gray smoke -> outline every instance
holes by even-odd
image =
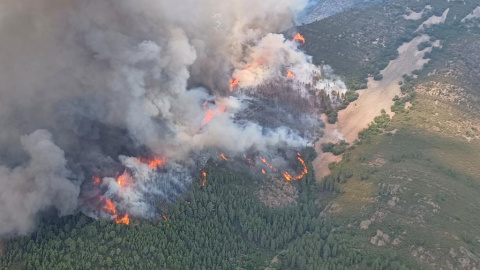
[[[258,121],[235,121],[235,115],[246,109],[242,93],[251,93],[255,87],[284,76],[287,68],[293,70],[299,81],[294,86],[305,100],[310,97],[305,85],[321,72],[293,42],[278,34],[294,26],[295,16],[306,4],[306,0],[223,0],[181,0],[174,2],[162,0],[5,0],[0,3],[0,127],[0,148],[1,180],[0,233],[25,232],[32,228],[37,212],[55,206],[64,215],[75,208],[81,182],[80,202],[82,210],[95,217],[103,217],[95,198],[103,196],[114,201],[119,210],[143,217],[152,216],[151,197],[160,197],[169,201],[189,187],[192,172],[205,161],[205,156],[221,151],[235,156],[250,149],[265,153],[277,147],[300,148],[312,142],[288,126],[265,127]],[[149,168],[128,156],[164,157],[168,161],[161,171]],[[345,91],[340,80],[317,80],[313,86],[330,93]],[[116,186],[115,178],[126,169],[133,180],[129,187]],[[91,188],[92,176],[100,176],[108,191],[104,194],[99,187]],[[230,92],[229,81],[232,76],[240,79],[240,89]],[[221,108],[207,124],[205,110],[217,111]]]
[[[77,208],[77,200],[80,190],[79,184],[67,179],[71,175],[69,171],[66,167],[67,163],[63,151],[51,141],[51,134],[45,130],[38,130],[30,135],[21,137],[21,144],[23,148],[29,155],[29,160],[23,165],[11,169],[0,165],[0,206],[0,234],[12,232],[23,233],[29,232],[33,228],[36,215],[39,211],[46,210],[52,207],[56,208],[61,215],[69,214]]]

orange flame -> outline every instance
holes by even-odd
[[[292,80],[295,79],[295,76],[291,70],[287,70],[287,75],[286,73],[287,78],[292,79]]]
[[[207,107],[208,101],[205,101],[203,105],[205,114],[205,116],[202,122],[202,126],[203,126],[209,123],[214,117],[223,113],[226,111],[226,107],[224,106],[222,106],[216,109],[217,110],[208,109]]]
[[[283,174],[284,178],[288,181],[290,181],[294,178],[287,172],[286,172]]]
[[[130,180],[132,179],[130,175],[125,171],[124,173],[119,176],[118,176],[116,181],[119,186],[124,187],[128,186],[130,184]]]
[[[260,61],[256,61],[254,62],[247,67],[246,70],[250,71],[254,68],[261,65],[262,63]]]
[[[207,174],[203,169],[202,171],[202,187],[206,185],[207,178]]]
[[[299,33],[297,33],[293,39],[292,41],[295,42],[301,42],[303,45],[306,41],[304,37],[304,36]]]
[[[226,157],[223,153],[221,154],[220,155],[220,156],[223,160],[228,161],[228,157],[227,159]]]
[[[269,164],[265,158],[261,157],[260,158],[260,159],[262,162],[263,163],[271,170],[275,172],[278,170],[273,166],[274,165]]]
[[[261,169],[262,174],[264,174],[265,176],[266,172],[264,169],[263,169]]]
[[[96,185],[100,184],[101,182],[101,178],[99,177],[94,177],[94,182],[92,182]]]
[[[249,158],[245,155],[247,154],[244,154],[244,158],[246,159],[248,163],[250,168],[254,168],[255,166],[252,159]]]
[[[129,225],[130,223],[129,215],[127,214],[126,213],[123,217],[119,218],[120,217],[115,217],[115,223],[118,224],[122,224]]]
[[[118,216],[117,211],[115,205],[112,201],[112,200],[107,198],[106,197],[105,202],[104,210],[108,213],[112,215],[116,224],[122,224],[129,225],[130,223],[129,215],[127,214],[125,214],[120,217]]]
[[[164,214],[162,214],[162,219],[165,221],[169,220],[168,219],[166,215]]]
[[[167,159],[165,158],[155,158],[151,159],[143,158],[137,158],[137,162],[147,164],[150,168],[155,169],[160,167],[166,163]]]
[[[301,163],[303,167],[302,171],[298,176],[294,177],[287,172],[286,172],[283,174],[284,178],[288,181],[295,180],[299,180],[303,178],[308,172],[308,169],[306,165],[304,160],[301,157],[300,153],[297,153],[298,157],[297,158],[300,163]]]
[[[114,204],[111,200],[107,198],[106,201],[106,205],[104,207],[105,211],[116,216],[116,208]]]
[[[234,88],[236,88],[238,86],[239,82],[240,82],[238,78],[231,78],[230,81],[230,91],[232,92]]]

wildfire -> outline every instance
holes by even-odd
[[[237,87],[239,83],[239,79],[237,78],[231,78],[230,81],[230,90],[232,93],[233,89]]]
[[[168,219],[166,215],[164,214],[162,214],[162,219],[165,221],[169,220]]]
[[[125,171],[124,173],[117,177],[116,181],[119,186],[124,187],[128,186],[130,184],[131,176]]]
[[[223,153],[221,155],[220,153],[220,157],[225,161],[228,161],[228,157],[227,159],[226,157]]]
[[[202,171],[202,187],[206,185],[207,178],[207,174],[203,169]]]
[[[104,207],[105,211],[111,214],[116,215],[116,208],[114,204],[111,200],[107,198],[106,201],[106,205]]]
[[[292,79],[292,80],[295,79],[295,76],[291,70],[287,70],[287,75],[286,73],[287,78]]]
[[[298,161],[302,164],[303,168],[301,173],[297,176],[295,177],[291,175],[287,172],[286,172],[283,174],[284,178],[288,181],[295,180],[299,180],[303,178],[308,172],[308,169],[306,165],[304,160],[301,157],[300,153],[298,153],[298,158],[297,156]]]
[[[294,36],[293,41],[294,42],[301,42],[303,45],[306,41],[304,37],[304,36],[299,33],[298,33]]]
[[[119,217],[115,217],[115,223],[118,224],[122,224],[129,225],[130,223],[129,215],[127,214],[123,215],[120,219]]]
[[[260,158],[260,159],[262,162],[263,163],[271,170],[275,172],[278,170],[273,166],[274,165],[269,164],[265,158],[261,157]]]
[[[246,159],[248,163],[250,168],[254,168],[255,166],[252,159],[247,157],[245,153],[244,155],[245,160]]]
[[[105,202],[104,210],[108,213],[112,215],[113,215],[115,223],[118,224],[122,224],[129,225],[130,223],[129,215],[127,214],[125,214],[120,217],[119,216],[117,213],[117,211],[115,205],[112,201],[112,200],[107,198],[106,197]]]
[[[261,169],[262,174],[264,174],[265,176],[266,172],[264,169],[263,169]]]
[[[92,182],[96,185],[100,184],[101,182],[101,178],[99,177],[94,177],[94,182]]]
[[[143,158],[137,158],[137,162],[147,164],[150,168],[155,169],[160,167],[166,163],[167,159],[165,158],[160,159],[158,158],[149,159]]]
[[[215,110],[209,109],[207,108],[208,102],[209,101],[205,101],[203,105],[205,114],[205,116],[202,122],[202,126],[203,126],[209,123],[214,117],[223,113],[226,111],[226,107],[224,106],[220,107]]]

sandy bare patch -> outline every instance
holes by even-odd
[[[423,10],[419,12],[415,12],[411,10],[408,7],[407,12],[410,14],[404,14],[403,17],[406,20],[417,20],[421,19],[424,12],[424,10]]]
[[[442,15],[443,16],[436,16],[434,15],[429,18],[419,26],[415,32],[418,32],[423,30],[426,28],[430,27],[430,26],[444,23],[446,19],[449,12],[449,8],[447,8]]]
[[[480,6],[477,6],[473,11],[460,21],[462,22],[466,22],[464,21],[471,20],[476,18],[480,18]]]
[[[407,13],[409,14],[404,14],[403,17],[406,20],[420,20],[425,12],[426,11],[431,10],[431,6],[430,5],[426,5],[420,12],[415,12],[409,8],[407,6]]]
[[[421,69],[428,60],[423,59],[425,53],[431,51],[431,47],[419,52],[418,45],[423,42],[429,40],[429,35],[423,35],[415,38],[410,42],[404,44],[398,48],[399,56],[396,60],[391,61],[387,67],[382,71],[383,79],[380,81],[374,81],[373,78],[369,78],[367,89],[359,91],[359,97],[357,101],[351,103],[346,109],[339,112],[337,124],[326,124],[324,137],[320,139],[316,145],[316,149],[319,154],[318,158],[313,163],[315,170],[317,180],[320,181],[325,176],[329,174],[328,165],[332,162],[336,162],[342,159],[330,154],[322,153],[321,148],[321,144],[329,142],[338,143],[341,139],[351,144],[358,138],[358,133],[367,127],[373,121],[376,116],[380,115],[382,108],[392,117],[391,107],[394,103],[393,98],[397,95],[401,95],[400,85],[398,83],[404,74],[410,74],[417,69]]]
[[[421,69],[428,60],[423,59],[424,54],[429,51],[428,49],[421,52],[418,51],[418,45],[423,42],[429,40],[428,35],[422,35],[403,45],[398,48],[399,56],[396,60],[391,61],[385,70],[382,70],[383,80],[379,81],[375,81],[370,77],[367,89],[359,91],[359,99],[351,104],[344,110],[339,112],[337,129],[348,143],[353,143],[357,138],[360,131],[367,127],[369,123],[373,122],[374,118],[379,115],[383,108],[392,117],[391,107],[394,103],[393,98],[397,95],[401,95],[400,85],[398,83],[402,78],[402,74],[410,74],[417,69]]]
[[[279,261],[278,256],[275,256],[271,261],[271,263],[277,263]]]

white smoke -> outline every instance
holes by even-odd
[[[299,148],[312,143],[287,127],[266,128],[255,122],[235,122],[235,114],[245,108],[242,104],[241,89],[230,94],[229,80],[232,76],[239,79],[240,88],[252,88],[266,82],[284,77],[288,68],[296,75],[296,85],[305,99],[309,95],[305,85],[315,80],[314,88],[330,93],[346,89],[339,80],[323,78],[322,70],[311,64],[311,58],[298,49],[297,44],[278,34],[294,26],[295,16],[306,4],[307,0],[245,0],[241,1],[181,0],[174,2],[163,0],[39,0],[34,2],[23,0],[5,0],[0,3],[0,37],[3,41],[0,45],[0,127],[0,162],[4,164],[1,181],[0,233],[25,232],[32,228],[36,213],[51,206],[56,207],[63,215],[75,209],[78,187],[66,178],[68,174],[62,148],[78,167],[74,179],[81,182],[88,175],[101,170],[100,165],[114,160],[132,173],[132,185],[127,189],[118,186],[112,173],[101,182],[109,188],[105,196],[114,200],[118,208],[133,215],[147,217],[151,215],[150,196],[158,196],[170,200],[188,187],[191,180],[188,169],[196,164],[191,157],[214,148],[235,156],[253,148],[261,152],[273,146]],[[153,170],[131,158],[120,156],[144,147],[154,155],[169,160],[162,171]],[[224,109],[205,124],[206,110],[220,110]],[[18,142],[21,135],[33,133],[30,137],[23,137],[20,148]],[[20,199],[29,193],[31,202]],[[43,131],[33,132],[38,129],[48,129],[52,134]],[[37,149],[33,142],[37,140],[41,141]],[[52,156],[49,160],[36,160]]]

